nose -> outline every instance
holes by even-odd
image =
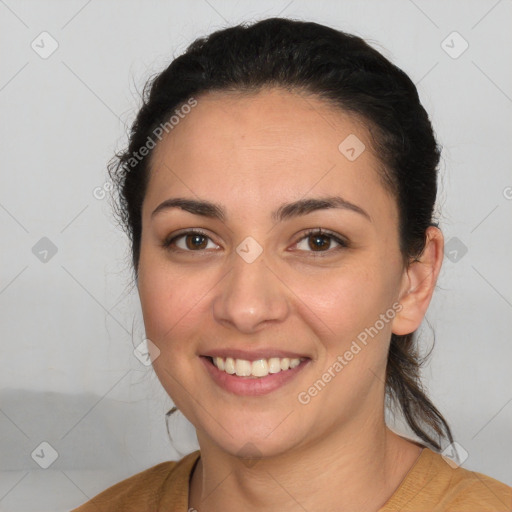
[[[249,262],[245,260],[238,254],[234,253],[232,266],[217,288],[218,293],[213,300],[213,314],[216,321],[225,325],[233,327],[244,333],[251,333],[259,331],[263,326],[269,323],[278,323],[284,321],[289,313],[289,303],[287,297],[287,288],[276,270],[272,269],[261,255],[255,261]]]

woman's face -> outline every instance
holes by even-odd
[[[153,350],[155,372],[171,398],[198,430],[199,439],[234,454],[269,456],[304,447],[334,433],[351,435],[369,422],[382,421],[387,354],[398,300],[405,285],[405,273],[399,248],[397,207],[394,198],[384,189],[364,125],[320,100],[274,89],[250,95],[215,93],[197,97],[197,104],[157,146],[152,158],[150,179],[143,205],[143,223],[138,284],[147,336],[158,349]],[[191,201],[182,208],[159,205],[177,197]],[[212,364],[212,356],[222,357],[223,371]],[[338,199],[331,208],[313,201]],[[286,370],[288,359],[299,359],[301,364]],[[270,372],[266,377],[244,376],[247,372]],[[217,205],[198,207],[201,202]]]

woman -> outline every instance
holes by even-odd
[[[447,422],[422,390],[413,334],[422,322],[434,290],[443,257],[443,235],[433,222],[439,152],[428,117],[409,78],[361,39],[318,24],[273,18],[216,32],[195,42],[148,85],[126,149],[110,165],[111,176],[120,187],[120,216],[131,239],[134,271],[140,297],[150,354],[158,378],[176,405],[196,428],[200,449],[177,462],[161,463],[104,491],[76,511],[180,511],[271,510],[280,511],[511,510],[511,488],[487,476],[447,463],[438,452],[454,441]],[[420,443],[396,434],[385,425],[386,396],[395,400]]]

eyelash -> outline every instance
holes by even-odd
[[[297,241],[295,245],[307,238],[314,236],[320,236],[325,237],[339,244],[339,246],[333,249],[329,249],[325,251],[301,251],[303,252],[310,252],[312,257],[321,257],[326,254],[330,254],[336,251],[348,248],[349,244],[347,241],[342,239],[334,233],[321,228],[315,228],[309,230]],[[211,240],[211,237],[206,233],[197,229],[183,232],[166,239],[162,244],[162,247],[173,252],[203,252],[205,249],[197,250],[198,251],[178,249],[171,247],[178,239],[191,235],[197,235],[202,236]]]

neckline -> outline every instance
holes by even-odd
[[[432,477],[430,476],[432,467],[436,453],[426,446],[423,446],[419,456],[404,476],[400,483],[396,488],[393,493],[381,507],[378,512],[389,512],[399,510],[404,506],[421,491]]]
[[[433,463],[432,456],[436,454],[426,446],[416,443],[422,448],[420,453],[414,462],[386,502],[379,508],[379,512],[384,512],[397,510],[404,505],[425,486],[427,480]],[[201,452],[198,450],[189,455],[191,464],[187,480],[186,493],[186,499],[187,511],[189,508],[189,504],[192,478],[199,462],[201,458]]]

